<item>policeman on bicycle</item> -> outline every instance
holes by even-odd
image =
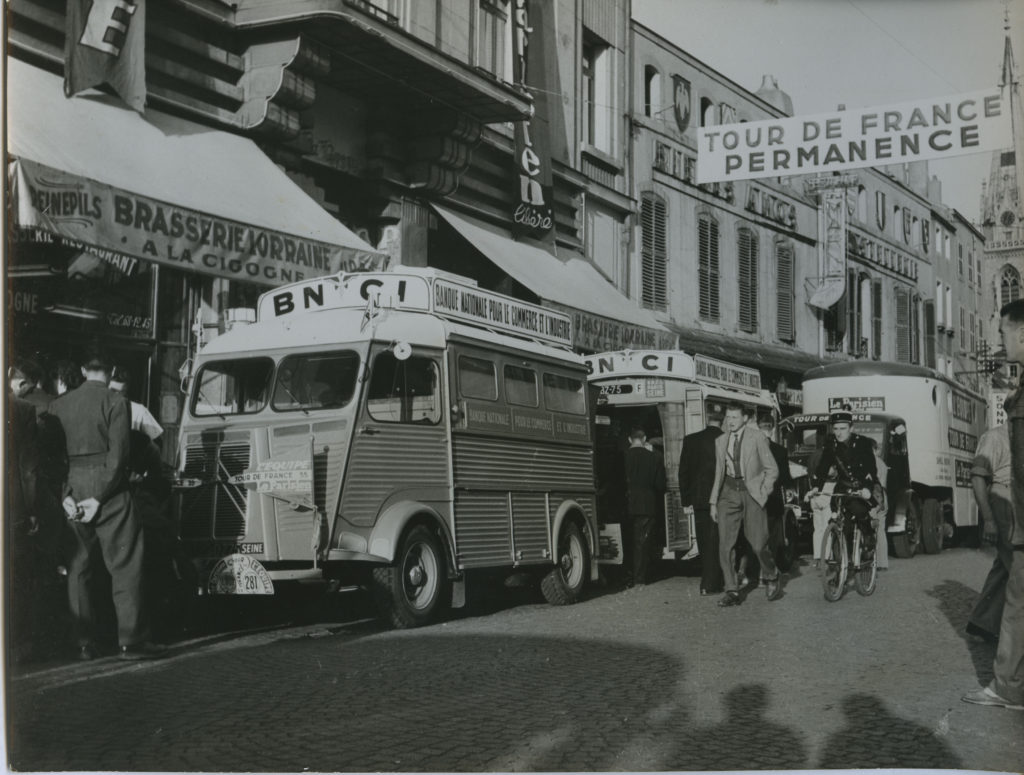
[[[875,537],[871,522],[871,511],[879,502],[881,491],[871,440],[853,432],[853,415],[845,406],[844,409],[830,414],[831,435],[826,439],[820,459],[813,473],[813,485],[819,491],[833,469],[837,479],[833,493],[858,492],[862,498],[850,498],[846,505],[847,511],[860,526],[867,546],[874,547]]]

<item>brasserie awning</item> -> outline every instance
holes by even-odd
[[[582,256],[572,253],[564,261],[541,248],[514,240],[509,231],[435,204],[434,209],[464,238],[504,272],[535,294],[545,305],[569,313],[574,319],[574,345],[578,350],[593,351],[621,349],[661,349],[674,347],[675,337],[649,310],[641,308],[608,282],[594,266]]]
[[[114,261],[125,255],[206,274],[272,285],[338,272],[381,267],[386,258],[322,208],[266,156],[252,140],[151,109],[143,117],[113,97],[92,90],[68,99],[63,94],[61,77],[9,57],[8,62],[8,180],[16,225],[22,238],[54,239]]]

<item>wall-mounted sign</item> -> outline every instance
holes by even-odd
[[[551,113],[548,97],[550,88],[548,74],[557,65],[549,39],[555,34],[553,26],[545,17],[552,15],[552,10],[533,0],[514,0],[513,9],[514,82],[525,89],[529,88],[534,97],[534,112],[529,120],[516,122],[514,128],[517,180],[517,191],[512,219],[516,230],[536,238],[546,236],[554,226],[552,176],[550,152],[550,129],[548,123]]]
[[[699,355],[694,355],[694,362],[697,379],[705,383],[716,384],[734,389],[738,388],[750,391],[761,391],[761,380],[760,373],[755,369],[749,368]]]
[[[769,191],[750,185],[748,189],[745,206],[747,211],[760,215],[778,223],[789,229],[795,229],[797,224],[797,211],[795,205]]]
[[[702,191],[731,204],[735,198],[735,190],[732,182],[696,183],[696,157],[688,154],[681,150],[659,140],[655,140],[653,166],[655,170],[669,175],[682,182],[696,187]]]
[[[689,81],[678,74],[672,75],[673,89],[673,107],[675,120],[679,131],[685,132],[689,125],[691,114],[691,106],[692,96],[691,85]]]
[[[1008,110],[1000,92],[990,90],[892,105],[791,118],[779,118],[698,128],[698,182],[706,182],[784,176],[876,166],[994,151],[1013,145]]]

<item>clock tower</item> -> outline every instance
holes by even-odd
[[[981,230],[985,237],[982,272],[984,310],[988,323],[986,335],[991,351],[999,350],[998,311],[1007,301],[1022,297],[1024,277],[1024,111],[1022,107],[1021,80],[1014,59],[1007,10],[1004,27],[1006,31],[1000,83],[1001,94],[1011,113],[1013,146],[993,152],[988,179],[983,186],[981,198]],[[1008,377],[1011,382],[1020,376],[1009,373],[1005,368],[993,379],[996,385]]]

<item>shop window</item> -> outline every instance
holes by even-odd
[[[794,271],[794,252],[791,242],[777,242],[775,247],[777,274],[777,290],[776,307],[777,335],[780,341],[791,342],[795,341],[795,294]]]
[[[503,371],[504,379],[505,398],[507,403],[531,407],[538,407],[538,389],[536,372],[528,368],[506,364]]]
[[[1010,265],[1006,265],[1002,270],[1000,277],[1000,308],[1006,304],[1016,300],[1020,298],[1021,275],[1019,271]]]
[[[350,350],[334,353],[308,353],[286,356],[278,367],[271,407],[277,411],[304,411],[345,406],[350,402],[354,394],[360,362],[359,356]]]
[[[659,117],[662,109],[661,103],[662,83],[661,75],[657,69],[650,65],[644,67],[644,115],[653,118]]]
[[[498,395],[495,363],[488,360],[463,355],[458,357],[458,380],[460,395],[465,398],[496,400]]]
[[[930,368],[936,368],[936,316],[935,301],[931,300],[926,300],[923,305],[924,309],[924,365]]]
[[[715,323],[719,322],[719,229],[717,221],[708,215],[701,214],[699,218],[698,230],[699,266],[699,315],[702,320]]]
[[[477,65],[501,79],[507,81],[512,81],[511,60],[511,27],[509,13],[509,0],[480,0],[479,4],[477,45]]]
[[[412,356],[404,360],[398,360],[391,351],[382,351],[374,360],[367,395],[367,410],[371,418],[380,422],[430,424],[439,423],[441,416],[441,401],[437,365],[432,359],[421,356]]]
[[[667,309],[667,210],[664,198],[650,193],[643,193],[641,199],[641,225],[642,239],[641,262],[641,300],[644,307],[660,310]]]
[[[580,380],[560,374],[544,373],[543,379],[545,407],[550,411],[580,415],[586,414],[586,403],[584,389],[584,383]]]
[[[896,344],[896,360],[908,364],[912,359],[911,346],[912,338],[910,293],[906,288],[898,287],[895,290],[895,312],[896,318],[895,322]]]
[[[871,355],[876,360],[882,358],[883,316],[883,304],[882,284],[881,280],[874,280],[871,285],[872,332]]]
[[[258,412],[264,408],[269,397],[274,363],[270,358],[242,358],[231,360],[212,362],[204,365],[195,378],[196,387],[193,396],[192,414],[197,417],[213,416],[222,417],[229,415],[250,414]]]
[[[758,264],[759,242],[757,236],[749,228],[741,228],[738,232],[738,321],[740,330],[750,333],[756,333],[758,329]]]

